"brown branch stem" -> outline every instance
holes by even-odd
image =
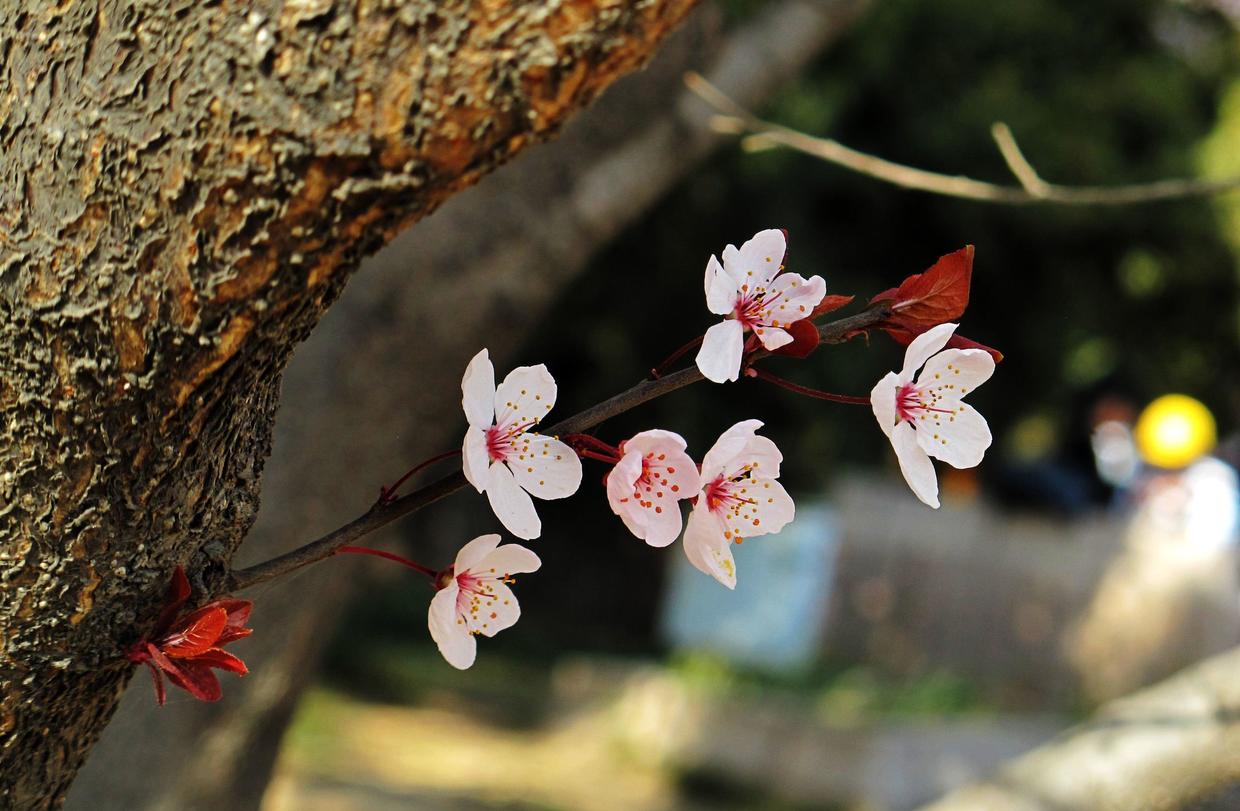
[[[389,503],[377,503],[367,512],[345,525],[292,551],[247,568],[233,571],[226,581],[224,592],[239,591],[277,578],[329,557],[342,548],[402,517],[417,511],[465,487],[467,482],[462,472],[458,470]],[[545,433],[554,436],[581,433],[636,407],[705,379],[695,365],[653,380],[645,380],[623,392],[578,413],[550,427]],[[883,321],[891,313],[888,303],[879,303],[856,315],[830,322],[819,327],[820,343],[839,343]],[[754,362],[770,355],[761,350],[750,359]]]
[[[719,113],[713,123],[717,131],[746,136],[741,144],[747,149],[760,150],[780,146],[801,152],[892,185],[941,195],[1004,205],[1048,204],[1110,206],[1211,196],[1240,190],[1240,176],[1216,180],[1170,179],[1138,184],[1106,186],[1071,186],[1048,183],[1041,178],[1021,153],[1009,128],[1000,122],[993,126],[992,135],[1009,168],[1020,182],[1019,186],[998,184],[957,175],[947,175],[897,163],[854,149],[832,139],[816,137],[761,119],[737,103],[697,73],[690,72],[684,77],[688,88]]]

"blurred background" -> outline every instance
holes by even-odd
[[[868,409],[812,401],[756,382],[690,388],[603,425],[597,435],[611,443],[654,425],[681,432],[697,456],[736,420],[757,416],[787,457],[782,480],[797,500],[798,518],[787,530],[737,547],[740,585],[733,594],[688,567],[678,546],[654,550],[631,537],[605,504],[602,466],[589,462],[579,496],[540,505],[542,571],[520,581],[521,623],[479,647],[478,664],[461,674],[442,661],[425,631],[430,589],[416,576],[378,561],[337,561],[255,592],[254,637],[235,646],[254,673],[225,683],[225,701],[208,708],[176,694],[160,713],[138,680],[71,795],[69,808],[456,809],[913,809],[1049,740],[1100,705],[1240,643],[1236,469],[1240,448],[1240,195],[1122,207],[996,206],[905,191],[789,151],[746,152],[708,126],[709,111],[680,82],[692,68],[768,119],[909,165],[1012,183],[989,133],[992,122],[1007,121],[1043,178],[1070,186],[1240,175],[1240,5],[1233,0],[1038,0],[1031,2],[872,0],[707,3],[647,71],[626,79],[564,133],[463,194],[370,261],[290,368],[259,528],[243,550],[243,565],[297,545],[356,515],[413,462],[460,444],[459,377],[470,355],[489,345],[501,376],[515,364],[545,362],[561,385],[553,417],[566,416],[626,387],[711,322],[700,285],[706,256],[769,226],[790,231],[789,270],[826,277],[829,292],[868,298],[967,243],[977,247],[971,300],[960,332],[1004,351],[1007,360],[970,400],[990,421],[996,443],[976,471],[940,470],[945,505],[933,512],[911,496]],[[432,566],[446,565],[465,540],[498,527],[481,498],[464,492],[406,521],[378,542]],[[861,395],[903,359],[903,348],[878,335],[768,368],[808,386]],[[183,730],[174,742],[151,727]]]

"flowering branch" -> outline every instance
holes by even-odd
[[[1001,154],[1020,185],[1014,186],[986,182],[963,176],[942,174],[897,163],[851,148],[832,139],[816,137],[760,119],[695,72],[688,72],[684,78],[688,88],[719,113],[713,124],[718,131],[745,136],[742,147],[752,151],[781,147],[801,152],[892,185],[948,196],[1004,205],[1052,204],[1113,206],[1210,196],[1240,190],[1240,176],[1216,180],[1171,179],[1139,184],[1108,186],[1068,186],[1048,183],[1041,178],[1025,158],[1006,124],[999,122],[992,126],[992,135]]]
[[[458,470],[392,501],[379,501],[365,513],[342,527],[287,553],[247,568],[233,571],[224,582],[220,592],[238,591],[266,582],[332,556],[341,549],[405,516],[422,509],[465,487],[467,482],[463,473]],[[554,436],[582,433],[605,421],[653,400],[704,380],[697,366],[691,366],[652,380],[646,380],[549,428],[547,434]],[[891,314],[891,303],[882,301],[853,316],[829,322],[818,327],[820,343],[833,344],[845,342],[863,331],[883,323]],[[748,357],[749,364],[767,358],[771,352],[760,349]]]

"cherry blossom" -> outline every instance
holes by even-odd
[[[474,663],[476,656],[476,634],[491,637],[516,623],[520,615],[517,599],[509,587],[515,574],[535,572],[542,563],[534,552],[517,544],[500,545],[499,534],[489,534],[473,539],[458,552],[454,565],[439,575],[436,584],[438,591],[430,604],[428,622],[430,634],[447,662],[458,669],[467,669]]]
[[[557,395],[556,383],[544,365],[516,367],[496,389],[494,371],[487,352],[484,348],[469,363],[462,382],[462,404],[469,423],[463,446],[463,473],[480,494],[485,492],[493,510],[505,528],[521,539],[536,539],[541,533],[541,524],[530,495],[544,500],[566,498],[577,491],[583,475],[580,460],[571,448],[557,439],[530,432],[553,406]]]
[[[979,465],[993,438],[984,417],[960,399],[991,377],[995,367],[994,359],[984,349],[943,349],[958,325],[945,322],[917,336],[907,347],[903,369],[883,376],[870,394],[872,408],[880,426],[894,447],[902,474],[916,496],[928,506],[939,508],[938,485],[931,456],[958,468],[967,468]],[[914,374],[925,365],[914,383]]]
[[[748,420],[735,424],[721,436],[704,458],[701,469],[698,500],[689,517],[684,539],[684,548],[689,561],[697,568],[729,588],[735,588],[736,580],[735,564],[730,547],[746,538],[778,532],[793,519],[795,510],[793,500],[777,481],[782,455],[771,439],[755,435],[763,423],[757,420]]]
[[[809,316],[825,295],[825,282],[820,276],[814,276],[807,280],[795,273],[781,273],[786,249],[786,234],[779,229],[768,229],[758,233],[738,249],[729,244],[724,250],[722,266],[713,254],[708,262],[705,275],[705,287],[708,309],[713,313],[729,317],[708,329],[696,358],[698,368],[706,378],[719,383],[737,380],[744,351],[744,333],[750,329],[766,349],[772,350],[793,342],[793,337],[784,328]]]
[[[682,520],[678,500],[695,497],[700,487],[697,466],[685,452],[686,442],[680,435],[664,430],[648,430],[638,434],[620,445],[622,458],[608,474],[606,481],[607,498],[613,512],[617,514],[632,533],[652,546],[661,547],[671,544],[681,534]]]

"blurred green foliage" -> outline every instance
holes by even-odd
[[[686,652],[673,657],[670,663],[673,672],[695,689],[742,699],[748,697],[787,702],[794,706],[811,706],[824,722],[832,724],[862,724],[881,719],[983,715],[993,712],[995,708],[968,680],[943,670],[934,670],[912,677],[896,677],[871,668],[840,661],[824,660],[804,670],[779,673],[737,666],[718,656],[701,652]]]

